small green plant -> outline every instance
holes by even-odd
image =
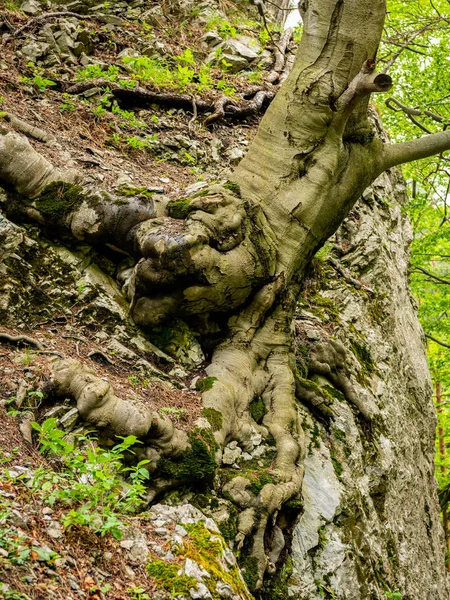
[[[120,515],[135,513],[143,504],[142,496],[146,488],[144,484],[150,476],[145,466],[149,461],[144,459],[133,466],[124,466],[123,461],[125,454],[133,455],[132,446],[140,443],[134,435],[119,439],[122,441],[108,450],[97,445],[95,439],[79,436],[76,443],[85,445],[82,450],[65,439],[65,432],[57,428],[57,419],[51,418],[40,424],[35,422],[31,423],[34,430],[38,432],[41,452],[61,456],[65,463],[65,469],[58,473],[44,468],[36,469],[33,480],[33,489],[41,494],[47,504],[60,506],[68,510],[62,514],[62,523],[67,529],[76,526],[87,526],[101,535],[110,533],[117,539],[121,539],[123,523]]]
[[[62,97],[63,97],[64,102],[60,105],[60,111],[61,113],[66,112],[74,112],[76,109],[75,103],[70,95],[66,93],[64,93]]]
[[[401,593],[397,591],[393,591],[395,592],[384,592],[384,594],[387,600],[402,600],[403,597]]]
[[[29,392],[28,393],[28,397],[30,401],[29,404],[28,408],[38,409],[41,404],[42,400],[44,396],[42,392],[40,391],[31,391]]]
[[[158,411],[162,414],[168,415],[170,416],[177,421],[182,420],[186,415],[186,411],[184,408],[168,407],[163,407]]]
[[[24,366],[28,366],[33,360],[33,356],[32,352],[29,347],[25,347],[25,351],[24,352],[20,357],[21,364]]]
[[[127,591],[129,595],[131,600],[148,600],[151,598],[150,597],[141,586],[138,586],[131,588]]]
[[[93,65],[89,65],[84,68],[79,70],[77,73],[76,79],[79,81],[83,81],[102,78],[109,81],[114,82],[118,79],[119,72],[119,68],[115,65],[109,65],[105,71],[100,64],[94,64]]]
[[[103,106],[98,106],[96,107],[91,109],[91,112],[95,117],[99,118],[105,115],[107,111],[106,110]]]
[[[33,77],[28,77],[24,76],[19,78],[22,83],[33,85],[38,91],[42,93],[46,91],[48,87],[56,86],[56,83],[54,81],[47,79],[41,75],[42,69],[34,68]],[[34,63],[29,61],[28,66],[32,68],[34,67]]]

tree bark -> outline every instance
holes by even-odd
[[[440,471],[443,478],[445,479],[447,474],[446,459],[445,431],[442,422],[442,404],[443,400],[442,396],[441,381],[436,381],[436,406],[438,417],[438,438],[440,462]],[[449,555],[450,551],[449,518],[448,520],[448,508],[446,505],[442,511],[442,518],[445,540],[447,554],[446,559],[447,571],[450,571]]]

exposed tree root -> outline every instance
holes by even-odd
[[[293,33],[293,29],[290,27],[285,30],[281,36],[278,44],[275,48],[275,63],[271,72],[265,78],[266,81],[273,84],[278,81],[284,69],[286,59],[285,54],[289,43],[292,37]]]
[[[176,108],[181,108],[189,112],[193,112],[193,106],[192,95],[169,92],[160,92],[141,87],[130,88],[124,88],[107,80],[99,79],[68,84],[65,82],[55,81],[61,91],[71,94],[80,94],[86,91],[97,87],[103,89],[107,87],[120,104],[129,108],[146,108],[154,104]],[[239,119],[260,113],[273,99],[278,90],[278,86],[273,86],[269,89],[259,86],[251,91],[254,98],[248,99],[249,91],[245,91],[241,94],[245,97],[239,101],[234,98],[221,97],[214,102],[195,98],[195,105],[198,113],[204,113],[211,112],[212,114],[206,118],[205,125],[209,125],[221,119]]]
[[[9,334],[1,332],[0,335],[0,341],[5,341],[9,343],[17,344],[21,344],[31,346],[36,348],[39,350],[44,350],[44,346],[37,340],[28,336],[22,335],[17,336],[13,336]]]
[[[44,130],[38,127],[33,126],[12,114],[5,112],[0,112],[0,118],[2,118],[10,124],[13,129],[20,132],[25,134],[30,137],[47,144],[54,144],[56,140],[55,136]]]
[[[85,420],[99,428],[104,429],[115,435],[120,435],[124,436],[133,435],[137,437],[147,445],[154,447],[162,453],[175,456],[185,451],[188,446],[188,441],[186,433],[175,428],[170,420],[163,418],[147,407],[135,401],[121,399],[116,396],[110,384],[103,379],[97,377],[94,371],[77,360],[71,359],[53,359],[52,363],[53,381],[56,395],[69,395],[76,400],[79,413]],[[157,466],[154,460],[153,469]]]

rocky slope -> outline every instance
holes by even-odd
[[[46,394],[52,361],[68,357],[89,366],[94,377],[110,382],[118,396],[141,402],[171,420],[177,428],[187,431],[201,414],[200,393],[204,384],[209,346],[201,348],[197,334],[180,321],[151,331],[140,331],[128,317],[128,301],[122,290],[130,260],[113,249],[93,248],[10,216],[7,193],[0,195],[0,228],[0,399],[11,414],[2,413],[1,459],[6,468],[1,476],[0,594],[9,599],[38,598],[251,598],[252,566],[235,541],[237,511],[226,492],[236,472],[261,485],[257,473],[273,461],[273,451],[256,432],[246,449],[232,441],[224,450],[221,468],[198,489],[177,488],[148,508],[136,501],[137,516],[123,510],[115,529],[90,508],[91,521],[69,522],[70,502],[62,499],[62,491],[77,481],[56,478],[65,469],[52,453],[38,454],[38,437],[29,423],[55,418],[71,444],[88,430],[72,399]],[[314,261],[300,299],[295,324],[298,378],[297,396],[303,413],[307,452],[301,502],[293,502],[285,522],[273,524],[270,557],[272,575],[259,595],[263,599],[448,599],[444,554],[433,470],[435,420],[423,339],[408,289],[408,247],[411,231],[402,209],[407,200],[403,182],[396,171],[382,176],[366,193],[336,235]],[[74,167],[86,178],[130,197],[150,197],[161,214],[169,200],[195,193],[207,182],[221,179],[243,155],[257,125],[257,116],[218,120],[211,130],[201,125],[222,95],[220,81],[240,92],[238,106],[247,107],[245,96],[273,68],[273,53],[253,7],[237,2],[238,15],[226,4],[211,2],[119,2],[99,5],[88,1],[50,3],[26,0],[21,8],[29,18],[57,8],[93,17],[89,22],[66,14],[16,33],[28,21],[7,2],[2,11],[3,49],[0,78],[4,129],[28,134],[37,150],[61,168]],[[187,109],[152,104],[135,111],[115,101],[105,83],[132,76],[122,58],[169,57],[182,68],[169,70],[192,78],[186,84],[199,112],[196,121]],[[98,482],[94,475],[80,475],[80,465],[73,470],[85,488],[73,507],[87,506]],[[112,448],[116,442],[103,431],[98,448]],[[114,488],[120,498],[131,496],[128,488],[118,480]],[[257,423],[265,414],[256,403],[252,415]],[[76,83],[90,83],[76,94],[68,91]],[[205,97],[212,109],[200,112]],[[211,67],[207,75],[199,67],[207,62]],[[116,464],[109,477],[116,482]],[[195,70],[194,78],[181,69]],[[165,92],[163,81],[155,91]]]

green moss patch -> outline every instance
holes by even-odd
[[[154,560],[146,566],[147,573],[154,581],[157,588],[166,590],[175,598],[181,595],[190,597],[189,590],[192,588],[197,589],[197,581],[192,577],[185,574],[179,575],[180,565],[172,563],[165,562],[161,560]]]
[[[245,558],[241,565],[241,571],[245,582],[250,589],[254,589],[258,581],[258,563],[257,558],[253,556],[248,556],[250,557]]]
[[[223,418],[222,413],[212,408],[203,408],[202,415],[207,419],[211,426],[213,431],[218,431],[222,428],[223,422]]]
[[[188,433],[188,437],[191,447],[179,457],[162,457],[157,463],[158,473],[161,477],[171,479],[205,482],[213,477],[216,468],[215,455],[217,445],[211,432],[197,428]]]
[[[180,198],[181,199],[174,200],[168,203],[167,208],[169,214],[172,218],[181,219],[185,219],[189,213],[189,210],[192,199]]]
[[[265,404],[262,398],[258,397],[253,400],[250,404],[249,408],[251,416],[256,423],[261,424],[266,413],[266,409]]]
[[[83,189],[79,186],[60,181],[56,181],[49,184],[44,188],[35,202],[35,207],[43,216],[47,217],[53,221],[60,221],[69,213],[73,211],[80,206],[84,199],[84,194]]]
[[[227,181],[224,185],[223,187],[228,190],[235,194],[236,196],[241,197],[241,193],[240,186],[237,184]]]
[[[197,390],[203,393],[209,390],[213,387],[214,382],[217,381],[217,377],[208,377],[197,381],[195,385],[196,390]]]

